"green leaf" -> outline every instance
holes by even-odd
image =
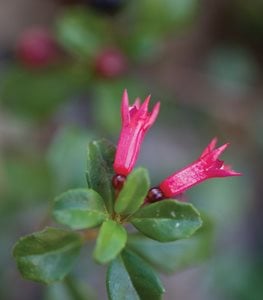
[[[129,99],[135,99],[139,95],[143,95],[145,92],[145,88],[140,81],[132,77],[122,76],[121,78],[111,79],[110,81],[101,79],[93,82],[92,87],[92,93],[96,99],[93,104],[94,116],[97,125],[99,123],[100,128],[110,136],[114,136],[118,134],[121,125],[120,114],[120,105],[123,91],[124,87],[129,87]]]
[[[53,209],[53,215],[57,222],[61,224],[66,225],[73,229],[84,229],[94,227],[99,225],[108,217],[107,212],[103,200],[99,194],[93,190],[89,189],[74,189],[66,192],[56,198]]]
[[[53,179],[54,185],[56,188],[55,194],[59,194],[66,190],[86,185],[85,171],[86,167],[86,149],[87,145],[92,139],[92,133],[78,127],[68,125],[59,129],[54,136],[48,150],[47,156],[47,160],[54,177]]]
[[[99,193],[104,200],[107,208],[110,213],[113,209],[114,191],[112,185],[112,178],[114,174],[113,167],[114,158],[115,154],[115,146],[106,140],[102,139],[103,140],[94,141],[90,143],[88,147],[87,158],[87,169],[86,176],[89,188],[94,190]]]
[[[128,247],[152,265],[164,272],[170,273],[181,270],[203,261],[209,257],[212,251],[213,239],[213,228],[210,221],[205,220],[204,225],[197,231],[195,235],[190,238],[168,243],[162,243],[148,238],[140,234],[134,234],[129,236],[128,243]]]
[[[149,177],[147,170],[142,168],[138,168],[128,175],[128,176],[122,189],[119,194],[117,199],[115,203],[115,211],[120,214],[127,214],[125,215],[131,214],[138,210],[143,203],[149,189],[150,185]]]
[[[13,254],[16,260],[18,268],[23,277],[26,279],[44,283],[51,283],[55,281],[62,280],[70,271],[79,253],[82,243],[82,239],[78,234],[73,232],[55,228],[47,228],[42,231],[31,234],[20,239],[16,244],[14,248]]]
[[[66,10],[62,16],[58,19],[56,28],[57,34],[57,38],[64,48],[73,54],[82,57],[86,57],[95,54],[99,50],[103,48],[103,46],[107,40],[106,32],[107,32],[106,24],[101,18],[97,18],[94,14],[89,13],[86,9],[80,8],[70,9],[70,10]]]
[[[145,235],[153,239],[163,242],[176,241],[174,240],[186,238],[190,236],[202,225],[202,221],[199,213],[191,204],[179,202],[171,199],[166,199],[153,204],[148,205],[144,207],[138,211],[133,215],[131,219],[131,223],[141,232]]]
[[[146,262],[142,259],[130,251],[124,250],[121,255],[114,260],[110,265],[108,269],[107,276],[107,289],[108,295],[110,300],[145,300],[152,299],[156,300],[160,299],[165,290],[161,282],[158,277]]]
[[[153,32],[162,36],[166,33],[169,32],[181,29],[185,26],[191,23],[197,11],[198,4],[198,0],[169,0],[157,1],[147,0],[143,0],[139,2],[139,7],[137,15],[137,30],[139,30],[139,26],[141,26],[143,32]]]
[[[109,221],[105,221],[101,227],[96,243],[96,246],[93,254],[96,261],[103,264],[108,262],[115,258],[121,251],[125,246],[127,239],[127,233],[123,226],[112,220],[107,220]]]
[[[55,66],[39,70],[28,70],[19,66],[10,67],[1,83],[0,92],[0,101],[11,110],[27,117],[37,120],[48,117],[58,109],[59,105],[67,100],[78,91],[82,87],[86,88],[89,78],[89,74],[85,71],[79,69],[64,65],[65,66]]]

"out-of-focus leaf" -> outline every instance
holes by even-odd
[[[76,127],[65,127],[56,133],[54,138],[48,151],[47,159],[54,173],[54,181],[57,188],[58,192],[62,192],[64,190],[69,188],[73,188],[86,185],[85,177],[86,157],[86,148],[88,144],[91,139],[91,135],[85,131]]]
[[[20,239],[16,244],[14,248],[13,254],[16,260],[18,268],[23,277],[29,280],[45,283],[50,283],[61,280],[69,273],[79,253],[82,244],[82,240],[79,234],[73,232],[55,228],[47,228],[42,231],[31,234]]]
[[[8,108],[21,114],[35,119],[39,119],[47,117],[55,111],[61,103],[67,100],[72,95],[82,87],[87,86],[87,80],[89,76],[88,72],[85,72],[85,76],[80,69],[73,68],[70,66],[59,66],[48,69],[28,70],[23,68],[15,67],[10,68],[6,74],[1,85],[0,92],[0,99]]]
[[[252,83],[256,80],[258,73],[258,68],[256,62],[251,54],[246,50],[239,47],[221,47],[213,51],[210,56],[208,60],[208,70],[214,82],[222,88],[231,91],[243,93],[245,89],[249,88]]]
[[[115,210],[117,213],[126,215],[134,213],[143,203],[148,191],[150,186],[150,182],[147,170],[142,168],[138,168],[131,173],[130,173],[126,179],[125,183],[118,196],[115,203]]]
[[[152,32],[158,32],[162,34],[168,31],[176,30],[184,25],[188,24],[193,18],[196,12],[198,5],[198,0],[187,0],[183,1],[179,0],[168,0],[158,1],[146,0],[142,0],[137,4],[140,6],[138,10],[139,25],[142,26],[142,31],[144,30]]]
[[[115,135],[119,132],[121,124],[120,111],[120,107],[122,95],[124,88],[127,88],[129,93],[130,103],[133,103],[135,98],[139,97],[147,96],[144,89],[141,84],[134,79],[127,78],[123,78],[118,80],[105,81],[101,81],[97,82],[93,85],[94,95],[96,99],[94,106],[94,117],[103,130],[109,133]]]
[[[199,213],[192,205],[187,203],[183,203],[178,201],[166,199],[153,204],[147,205],[140,209],[132,216],[130,220],[133,225],[141,232],[147,236],[158,241],[163,242],[176,241],[174,240],[187,238],[193,234],[197,229],[201,227],[202,221]]]
[[[93,190],[89,189],[74,189],[66,192],[57,197],[54,204],[53,211],[53,215],[57,222],[68,226],[73,229],[85,229],[97,226],[101,224],[107,217],[107,212],[103,200],[99,194]]]
[[[255,40],[261,41],[263,36],[263,21],[262,16],[263,6],[263,2],[260,0],[255,0],[253,1],[253,5],[251,5],[245,0],[236,0],[232,2],[234,6],[232,10],[237,23],[239,25],[239,29],[243,34],[248,35],[249,35],[250,40],[252,38]]]
[[[106,140],[102,139],[103,140],[93,141],[89,144],[87,154],[87,166],[86,177],[89,188],[93,189],[101,195],[109,212],[112,212],[113,206],[114,195],[114,191],[112,185],[112,178],[114,173],[113,169],[113,165],[115,153],[115,146]]]
[[[194,265],[203,261],[208,258],[212,251],[213,239],[213,227],[210,220],[205,219],[204,224],[196,233],[195,235],[187,239],[184,239],[168,243],[161,243],[148,238],[140,234],[129,235],[128,246],[130,248],[144,259],[150,263],[150,264],[164,272],[172,273]]]
[[[125,41],[127,49],[134,59],[138,60],[149,61],[154,55],[160,52],[162,41],[167,33],[176,32],[192,23],[198,10],[198,0],[188,0],[184,1],[178,0],[165,0],[161,1],[145,0],[141,0],[141,1],[134,3],[133,12],[134,24],[133,29],[130,33],[130,38]]]
[[[53,192],[53,184],[50,172],[47,164],[32,154],[30,157],[22,155],[18,155],[6,157],[3,162],[2,169],[4,177],[3,180],[3,188],[0,193],[4,201],[0,201],[0,215],[7,216],[7,212],[13,212],[22,207],[25,209],[31,206],[33,202],[45,201],[51,197]]]
[[[62,46],[71,53],[80,57],[86,58],[91,55],[93,55],[99,50],[103,48],[103,46],[108,40],[106,24],[103,19],[99,18],[95,15],[91,13],[83,7],[81,8],[76,8],[64,11],[64,12],[60,17],[57,22],[56,30],[58,39]]]
[[[107,220],[109,221],[105,221],[101,227],[96,243],[96,246],[93,255],[96,261],[103,264],[108,262],[114,259],[120,252],[125,246],[127,239],[127,233],[123,226],[112,220]]]
[[[107,276],[107,287],[108,295],[110,300],[136,300],[161,299],[164,292],[164,288],[161,282],[158,277],[146,262],[142,259],[133,253],[126,250],[111,263],[108,269]]]

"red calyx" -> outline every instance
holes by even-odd
[[[126,178],[126,176],[118,174],[117,174],[113,176],[112,180],[112,184],[115,189],[119,191],[121,190],[125,182]]]
[[[154,187],[150,189],[147,195],[147,202],[149,203],[153,203],[161,200],[164,199],[164,195],[162,191],[158,187]]]

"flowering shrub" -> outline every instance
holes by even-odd
[[[63,280],[72,268],[82,246],[93,238],[97,238],[93,254],[95,261],[101,264],[109,264],[106,282],[109,299],[117,300],[126,299],[161,299],[164,289],[163,285],[155,271],[157,269],[168,272],[175,271],[192,263],[199,261],[206,256],[202,250],[204,245],[208,246],[211,235],[207,234],[207,221],[192,204],[176,200],[174,198],[196,184],[213,177],[237,176],[241,174],[234,171],[222,161],[218,159],[228,144],[215,148],[217,139],[213,139],[196,162],[164,179],[158,187],[150,188],[150,182],[147,170],[143,168],[134,169],[143,139],[147,131],[156,120],[160,106],[159,101],[154,107],[151,113],[148,113],[149,97],[140,105],[140,99],[136,99],[131,107],[126,89],[123,95],[121,110],[122,127],[117,149],[109,142],[105,140],[94,141],[89,144],[87,156],[87,170],[86,174],[88,187],[67,191],[55,199],[53,207],[53,217],[60,224],[70,229],[54,228],[50,227],[22,238],[16,244],[13,253],[22,276],[27,279],[48,284],[58,280]],[[138,230],[137,234],[126,225],[131,224]],[[180,259],[182,253],[187,254]]]

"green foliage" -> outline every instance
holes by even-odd
[[[203,261],[211,254],[212,250],[211,248],[213,239],[213,226],[209,220],[205,219],[204,224],[196,233],[193,237],[168,243],[163,243],[147,238],[140,234],[135,234],[129,235],[128,243],[128,247],[153,266],[162,271],[167,273],[171,273],[182,270],[193,265]]]
[[[103,264],[108,262],[114,259],[120,252],[125,246],[127,239],[127,233],[123,226],[112,220],[108,220],[103,223],[100,230],[97,240],[96,245],[94,252],[94,257],[96,261]]]
[[[99,50],[103,48],[103,46],[107,40],[107,33],[106,23],[102,19],[98,18],[93,14],[89,13],[85,8],[77,8],[64,11],[63,15],[58,19],[56,29],[57,33],[57,37],[62,46],[67,50],[74,55],[85,58],[86,57],[95,54]]]
[[[153,239],[157,240],[161,242],[168,242],[189,237],[202,225],[202,221],[198,212],[191,204],[179,202],[174,200],[167,199],[144,207],[135,213],[131,218],[131,223],[141,232],[147,236]]]
[[[53,228],[47,228],[42,231],[37,232],[22,238],[17,242],[14,248],[13,254],[16,260],[18,268],[24,278],[35,281],[45,283],[51,283],[55,281],[62,280],[70,271],[79,253],[82,244],[82,240],[78,234],[65,230]]]
[[[108,269],[107,276],[107,287],[108,295],[110,300],[121,300],[125,299],[130,300],[143,300],[154,299],[156,300],[161,299],[161,296],[165,291],[163,286],[158,277],[147,263],[146,263],[139,257],[133,253],[129,251],[125,250],[110,265]]]
[[[103,200],[98,193],[93,190],[89,189],[75,189],[64,193],[55,199],[53,210],[53,215],[57,222],[68,226],[73,229],[85,229],[97,226],[101,224],[107,217],[107,212]]]
[[[91,140],[92,134],[80,128],[72,126],[66,126],[57,131],[49,147],[47,155],[47,161],[53,173],[53,180],[57,189],[56,192],[60,193],[67,189],[76,188],[74,187],[84,186],[86,182],[85,176],[86,152],[86,147],[87,143]]]
[[[138,168],[131,173],[127,178],[122,189],[119,194],[116,200],[115,205],[115,210],[117,213],[127,215],[136,212],[143,203],[148,191],[150,187],[150,182],[147,170],[142,168]]]
[[[9,214],[22,209],[31,209],[34,204],[41,201],[45,201],[53,196],[51,192],[53,185],[52,179],[47,164],[42,160],[28,152],[29,156],[14,154],[10,153],[9,157],[6,157],[1,166],[1,170],[4,176],[0,175],[3,180],[3,184],[0,194],[2,201],[0,201],[0,214],[1,218],[10,218]]]
[[[73,189],[63,193],[55,199],[52,213],[57,222],[74,230],[84,230],[101,225],[98,231],[93,257],[100,264],[110,263],[107,276],[107,287],[109,299],[115,300],[130,299],[161,299],[164,292],[162,284],[150,265],[163,271],[168,272],[179,270],[203,259],[209,254],[209,246],[211,242],[211,233],[206,226],[200,229],[194,239],[186,239],[201,227],[202,221],[199,212],[190,204],[184,203],[171,199],[162,200],[156,203],[143,206],[150,184],[148,173],[144,168],[135,169],[127,177],[123,187],[116,197],[112,184],[112,178],[114,174],[113,165],[115,153],[115,147],[106,140],[98,140],[90,143],[88,147],[88,159],[86,176],[88,184],[88,188]],[[70,271],[84,241],[79,234],[61,229],[48,228],[42,231],[34,233],[19,240],[14,249],[14,256],[22,276],[28,279],[45,283],[50,283],[63,279]],[[131,223],[143,234],[128,234],[125,228],[127,221]],[[71,293],[76,294],[75,286],[65,281]],[[83,232],[83,238],[93,236],[94,230],[90,236],[88,231]],[[66,159],[64,154],[62,161]]]
[[[143,62],[148,61],[156,56],[160,51],[162,47],[162,43],[161,42],[167,34],[177,32],[181,30],[192,23],[193,20],[197,13],[198,7],[198,0],[166,0],[160,1],[146,0],[142,0],[132,4],[134,5],[133,10],[134,26],[129,38],[126,42],[125,40],[127,49],[135,60],[140,60]]]
[[[97,123],[101,127],[103,131],[113,135],[117,134],[119,131],[121,123],[119,118],[120,110],[120,104],[123,91],[125,87],[129,87],[129,93],[130,103],[132,103],[139,93],[143,95],[144,89],[141,82],[131,77],[123,77],[123,76],[114,80],[96,80],[92,87],[95,99],[97,100],[93,102],[94,108],[94,117]]]
[[[59,105],[81,88],[87,84],[88,73],[85,70],[85,75],[80,69],[72,68],[72,66],[54,66],[54,67],[38,70],[30,70],[20,67],[10,67],[4,78],[3,82],[1,83],[0,98],[4,105],[13,111],[36,120],[43,119],[55,112]]]
[[[94,141],[89,144],[87,154],[87,169],[86,176],[89,188],[93,189],[101,195],[109,212],[112,212],[114,193],[111,181],[114,173],[113,168],[113,164],[115,153],[115,146],[109,142],[102,139],[103,140]]]
[[[196,11],[197,4],[197,0],[183,0],[185,1],[177,0],[167,0],[159,1],[145,0],[141,0],[139,6],[140,4],[139,17],[139,24],[143,30],[156,32],[159,34],[165,34],[165,32],[170,31],[177,29],[190,22]]]

